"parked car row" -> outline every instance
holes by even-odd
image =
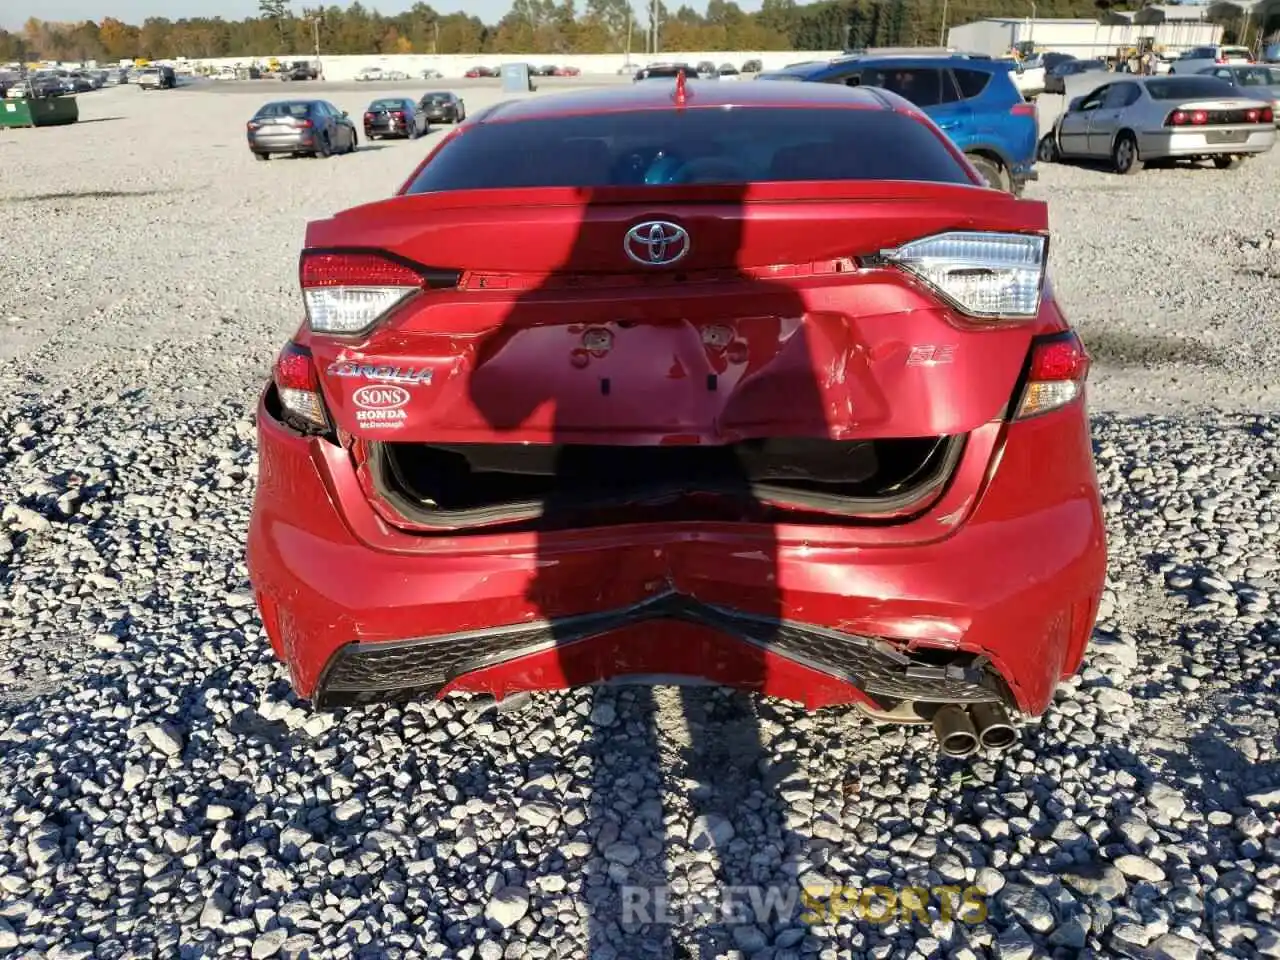
[[[741,69],[731,63],[722,63],[718,65],[711,61],[702,61],[694,65],[684,62],[662,62],[652,63],[638,69],[629,64],[618,69],[618,75],[632,73],[634,83],[652,79],[670,79],[682,72],[688,77],[707,80],[724,79],[738,79],[744,74],[757,74],[763,69],[759,60],[750,60],[743,63]]]
[[[1100,82],[1088,95],[1074,99],[1046,136],[1040,137],[1036,104],[1026,101],[1016,85],[1017,67],[1013,62],[948,52],[913,56],[855,55],[799,63],[758,76],[763,81],[800,81],[878,87],[916,104],[951,139],[993,188],[1020,193],[1028,180],[1036,179],[1035,162],[1078,158],[1109,161],[1116,173],[1132,174],[1149,165],[1210,161],[1220,169],[1232,169],[1273,147],[1280,108],[1280,69],[1246,64],[1215,63],[1201,67],[1195,76],[1111,73],[1104,62],[1046,55],[1042,60],[1048,89],[1064,90],[1067,75],[1098,72]],[[664,65],[667,75],[688,71],[685,64]],[[1178,62],[1195,63],[1189,56]]]
[[[356,121],[329,101],[317,99],[297,99],[271,102],[262,106],[247,123],[246,133],[249,150],[259,161],[267,161],[274,155],[306,156],[321,158],[353,152],[360,146]],[[465,102],[450,91],[430,91],[417,100],[407,97],[389,97],[374,99],[363,113],[362,126],[366,140],[395,139],[416,139],[429,133],[432,122],[460,124],[466,117]]]
[[[358,82],[382,82],[387,81],[398,82],[410,80],[409,74],[399,70],[385,70],[380,67],[365,67],[358,72],[354,79]]]
[[[82,70],[51,69],[31,71],[24,74],[12,73],[0,78],[0,96],[10,99],[81,94],[127,81],[127,71],[99,69]]]
[[[530,76],[553,77],[579,77],[582,72],[580,68],[571,66],[545,65],[538,65],[526,63]],[[497,67],[485,65],[477,65],[470,68],[463,74],[468,79],[487,78],[496,78],[501,76],[501,67]]]
[[[634,82],[658,79],[671,79],[682,72],[688,77],[706,80],[729,79],[737,79],[744,73],[731,63],[723,63],[718,66],[710,61],[702,61],[695,65],[682,62],[669,63],[665,62],[650,64],[635,71],[633,78]]]
[[[1255,63],[1254,59],[1248,47],[1229,45],[1210,45],[1195,47],[1185,51],[1171,63],[1169,73],[1174,74],[1197,74],[1208,68],[1226,65],[1245,65]]]

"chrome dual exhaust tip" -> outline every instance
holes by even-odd
[[[965,758],[973,755],[981,748],[1002,752],[1017,743],[1017,732],[1005,708],[997,703],[979,703],[967,708],[954,704],[943,705],[934,715],[932,725],[942,753],[948,757]]]
[[[939,709],[933,718],[933,728],[943,754],[950,757],[963,758],[973,755],[979,748],[980,742],[976,728],[967,711],[958,705],[948,704]]]
[[[1010,748],[1017,742],[1018,736],[1012,721],[1004,707],[997,703],[980,703],[972,706],[969,711],[972,720],[978,732],[979,741],[984,748],[1000,751]]]

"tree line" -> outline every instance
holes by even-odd
[[[650,18],[656,7],[660,52],[715,50],[831,50],[851,47],[936,45],[943,40],[945,27],[989,16],[1030,16],[1030,0],[823,0],[803,5],[791,0],[764,0],[760,11],[747,13],[734,0],[709,0],[703,14],[684,4],[672,10],[662,1],[636,0],[645,13],[635,17],[627,0],[515,0],[508,14],[492,25],[466,13],[441,13],[422,1],[399,15],[383,15],[361,4],[292,10],[286,0],[260,0],[260,16],[233,22],[219,18],[149,19],[136,25],[113,18],[69,23],[30,19],[21,31],[0,31],[0,61],[83,60],[290,56],[311,53],[318,37],[321,54],[555,54],[645,53],[649,51]],[[1034,11],[1041,17],[1097,17],[1109,0],[1038,0]]]

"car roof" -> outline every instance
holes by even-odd
[[[831,60],[808,61],[791,65],[770,73],[803,76],[817,76],[829,71],[853,66],[890,64],[911,68],[922,68],[944,66],[963,66],[968,69],[977,69],[989,72],[1007,72],[1013,68],[1012,62],[957,53],[949,55],[941,54],[920,55],[900,54],[858,54],[839,57]]]
[[[789,84],[767,83],[723,84],[718,81],[699,81],[690,79],[686,83],[688,108],[775,106],[822,108],[854,108],[891,109],[891,103],[886,97],[867,88],[814,84]],[[606,87],[547,95],[541,97],[503,102],[487,110],[480,122],[522,120],[569,114],[583,114],[655,109],[680,109],[674,102],[675,81],[656,80],[626,87]]]

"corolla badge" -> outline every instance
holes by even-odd
[[[388,382],[408,386],[431,385],[433,372],[431,367],[404,367],[380,363],[361,362],[339,359],[327,366],[327,375],[348,378],[363,379],[376,382]]]
[[[690,237],[683,227],[667,221],[646,221],[632,227],[627,233],[624,240],[624,250],[629,258],[640,265],[657,266],[673,264],[683,258],[690,251]]]

